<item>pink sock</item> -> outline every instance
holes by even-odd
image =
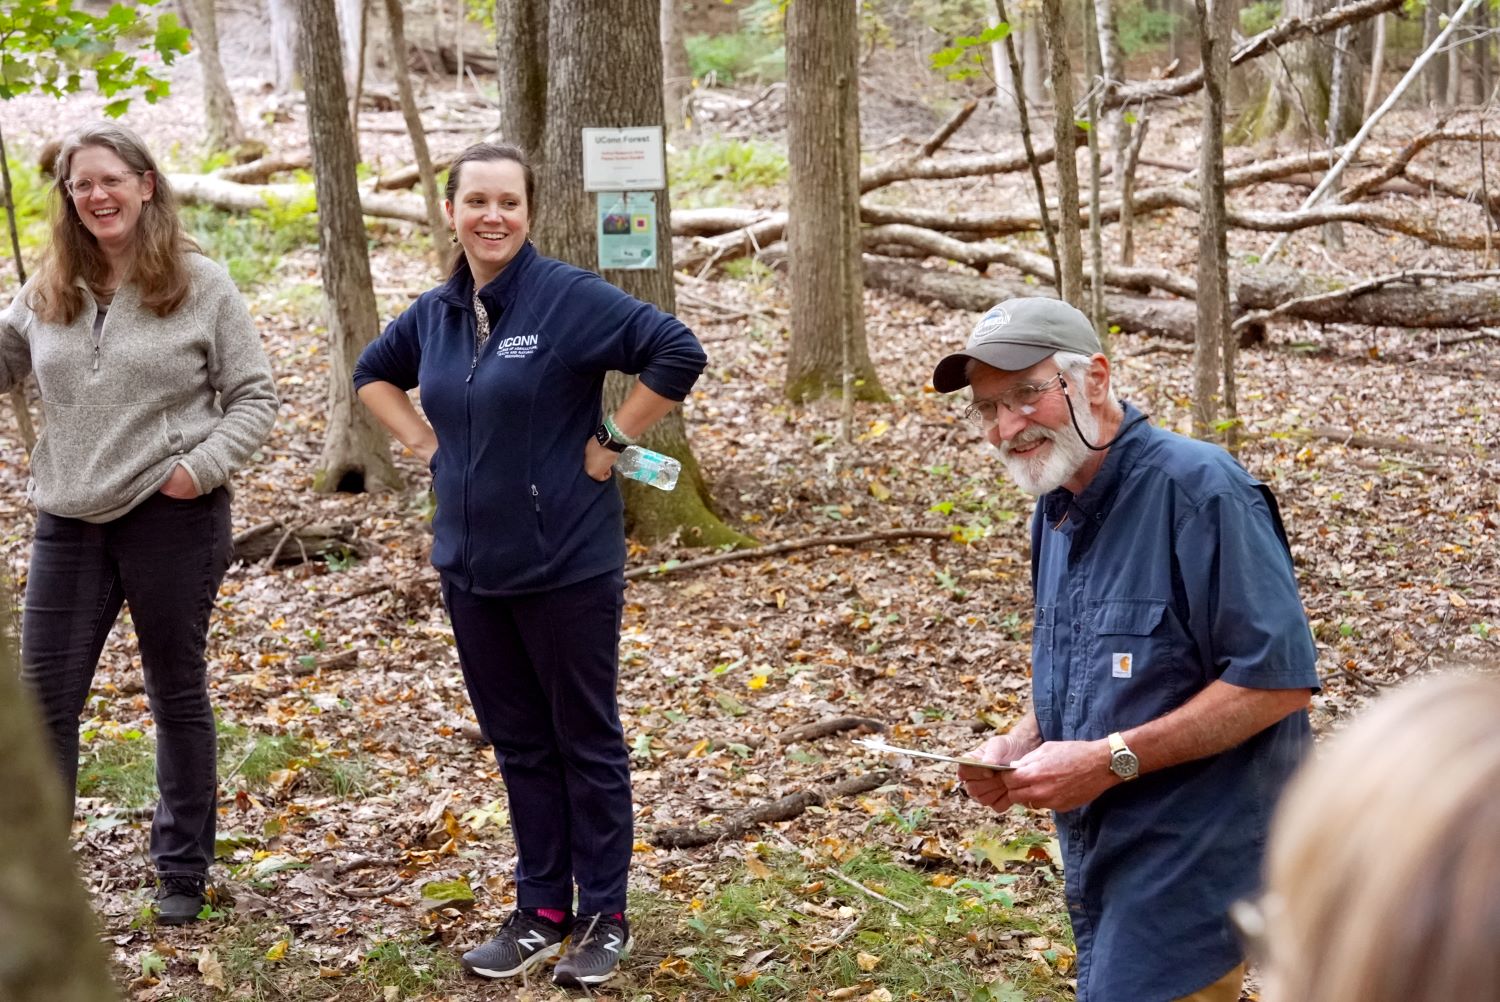
[[[566,916],[565,912],[557,909],[543,908],[538,908],[532,910],[536,915],[555,924],[561,924],[564,920]]]
[[[613,913],[610,917],[616,920],[623,920],[624,916],[622,911],[621,913]]]

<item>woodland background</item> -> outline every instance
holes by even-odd
[[[1167,427],[1224,440],[1280,497],[1325,681],[1312,715],[1325,735],[1383,689],[1435,670],[1492,671],[1500,661],[1500,569],[1497,565],[1497,198],[1489,182],[1496,55],[1488,4],[1246,4],[902,2],[536,0],[373,2],[321,0],[189,0],[138,7],[48,47],[26,48],[39,0],[0,1],[0,130],[17,225],[0,292],[7,302],[46,241],[44,144],[119,100],[185,196],[188,228],[237,279],[267,340],[284,406],[258,461],[236,479],[237,553],[211,632],[210,671],[221,731],[221,842],[212,916],[186,929],[154,927],[144,825],[153,794],[151,729],[128,616],[110,638],[87,712],[75,858],[108,950],[108,979],[90,979],[83,900],[66,894],[61,832],[48,837],[24,716],[0,725],[0,931],[20,949],[0,998],[451,1000],[554,997],[550,984],[504,986],[463,979],[456,952],[487,937],[511,905],[513,852],[498,769],[476,735],[428,555],[430,502],[422,465],[369,433],[346,393],[349,354],[439,277],[448,240],[422,201],[408,107],[435,162],[497,131],[541,152],[543,251],[587,262],[593,250],[570,141],[578,126],[667,123],[675,276],[608,276],[676,310],[704,339],[711,365],[679,416],[652,443],[689,461],[689,474],[673,496],[627,486],[632,535],[621,679],[622,714],[635,768],[638,842],[630,908],[638,949],[604,998],[1069,999],[1073,958],[1049,816],[1020,809],[995,817],[967,802],[946,766],[876,759],[849,739],[875,729],[899,743],[962,751],[1024,711],[1029,683],[1028,519],[1031,506],[928,376],[995,299],[1053,291],[1100,313],[1122,394]],[[34,389],[0,421],[0,549],[14,604],[23,596],[33,517],[24,496]],[[1343,152],[1350,158],[1333,200],[1304,204]],[[1433,55],[1370,132],[1357,138],[1425,51]],[[1028,164],[1035,161],[1057,232],[1048,237]],[[1026,156],[1014,91],[1027,94]]]

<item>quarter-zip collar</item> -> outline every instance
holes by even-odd
[[[498,317],[515,297],[517,288],[525,272],[538,255],[534,247],[528,240],[500,273],[479,291],[480,298],[492,318]],[[466,259],[461,258],[453,274],[438,290],[438,297],[444,302],[468,311],[472,309],[474,279]]]

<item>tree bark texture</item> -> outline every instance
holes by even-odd
[[[1009,47],[1006,40],[990,42],[990,57],[996,92],[995,111],[1001,124],[1008,127],[1014,125],[1018,118],[1018,107],[1026,100],[1021,88],[1021,80],[1015,70],[1019,68],[1019,62],[1008,57],[1007,50],[1014,51],[1014,38],[1018,25],[1009,22],[1001,12],[998,0],[985,0],[986,28],[992,28],[1001,23],[1010,23]]]
[[[284,94],[295,90],[300,86],[299,39],[299,15],[297,5],[302,0],[268,0],[274,89],[278,93]]]
[[[0,998],[10,1002],[113,1002],[117,1000],[90,906],[75,869],[70,846],[65,790],[38,721],[39,713],[19,677],[15,646],[7,628],[0,624]],[[10,594],[2,595],[8,607]]]
[[[436,185],[436,176],[412,86],[406,57],[407,49],[401,0],[384,0],[393,56],[392,64],[405,122],[410,136],[426,209],[434,259],[441,260],[448,245],[447,230]]]
[[[198,56],[204,95],[205,121],[205,143],[210,151],[227,151],[239,145],[244,140],[244,131],[237,112],[220,57],[216,14],[213,0],[183,0],[189,5],[194,48]]]
[[[661,124],[662,109],[659,6],[639,0],[553,0],[548,17],[549,50],[554,56],[548,68],[543,137],[533,235],[541,251],[585,269],[598,270],[595,194],[583,192],[581,127],[621,128]],[[725,526],[711,510],[707,489],[688,441],[681,409],[677,407],[644,436],[647,447],[678,458],[684,467],[676,490],[667,493],[632,483],[624,490],[627,528],[635,537],[651,542],[677,532],[688,545],[744,544],[747,538]],[[612,271],[607,277],[626,293],[675,313],[668,191],[657,191],[657,269]],[[606,383],[606,404],[621,400],[631,380],[614,373]],[[635,73],[619,73],[619,53],[638,54]]]
[[[401,483],[390,458],[386,435],[354,395],[352,371],[359,352],[380,332],[357,181],[353,136],[342,72],[319,72],[306,75],[306,97],[309,135],[314,157],[314,179],[319,218],[321,279],[328,304],[329,396],[323,449],[314,480],[314,490],[355,492],[398,487]],[[299,0],[300,53],[304,66],[334,66],[340,58],[340,38],[333,0]]]
[[[787,91],[799,97],[788,105],[789,220],[787,230],[791,278],[791,331],[785,389],[790,400],[803,401],[844,393],[845,367],[854,379],[847,392],[862,400],[886,399],[869,357],[864,328],[859,226],[858,28],[856,7],[847,0],[823,2],[795,2],[787,7]]]
[[[1316,39],[1308,38],[1289,42],[1281,47],[1277,58],[1267,62],[1267,82],[1261,99],[1249,110],[1237,129],[1237,134],[1246,138],[1261,138],[1280,133],[1294,139],[1322,139],[1329,130],[1329,118],[1334,118],[1336,141],[1340,142],[1358,129],[1362,107],[1360,80],[1361,69],[1352,53],[1346,58],[1346,79],[1338,109],[1331,108],[1333,63],[1331,47]],[[1328,0],[1288,0],[1283,11],[1285,18],[1308,22],[1338,6]]]
[[[679,0],[660,0],[660,31],[663,65],[664,120],[668,133],[691,127],[690,118],[684,103],[691,89],[692,76],[686,51]]]
[[[1042,0],[1044,34],[1050,61],[1050,76],[1053,90],[1055,167],[1058,175],[1058,209],[1059,213],[1058,248],[1060,271],[1058,289],[1060,298],[1081,310],[1086,309],[1082,294],[1082,245],[1079,221],[1079,196],[1075,149],[1075,131],[1073,118],[1074,96],[1071,62],[1068,50],[1065,13],[1062,0]]]
[[[496,0],[495,7],[497,61],[505,72],[499,74],[500,132],[506,141],[517,145],[535,157],[542,152],[546,109],[548,97],[549,0]],[[565,45],[574,41],[571,35],[561,40]]]
[[[1224,378],[1228,356],[1230,311],[1224,169],[1224,90],[1227,79],[1232,6],[1230,0],[1196,0],[1201,57],[1205,72],[1204,105],[1200,141],[1200,167],[1199,250],[1197,270],[1197,299],[1198,333],[1195,343],[1193,421],[1196,436],[1205,439],[1214,438],[1220,403],[1229,404]]]

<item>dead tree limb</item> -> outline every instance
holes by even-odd
[[[874,541],[890,541],[911,538],[920,538],[944,540],[951,538],[951,531],[940,529],[892,529],[841,536],[823,536],[788,541],[747,549],[733,551],[676,563],[668,562],[657,565],[638,567],[625,571],[626,580],[661,576],[682,571],[695,570],[730,561],[756,559],[819,546],[851,546]]]
[[[796,819],[810,807],[821,805],[831,800],[865,793],[896,781],[899,774],[893,770],[878,770],[846,779],[821,790],[804,790],[735,814],[720,824],[709,827],[674,827],[657,830],[650,838],[652,844],[662,848],[693,848],[711,844],[727,838],[737,838],[754,828],[765,824]]]
[[[265,184],[274,174],[294,170],[309,169],[312,164],[310,151],[300,151],[286,154],[269,154],[248,163],[226,167],[216,172],[214,176],[224,180],[242,184]]]
[[[259,562],[284,565],[301,563],[336,555],[363,556],[364,548],[355,540],[352,527],[327,524],[285,526],[280,522],[268,521],[237,535],[233,542],[233,559],[248,564]]]
[[[798,742],[815,740],[849,730],[857,730],[883,732],[888,728],[884,722],[872,718],[856,716],[841,716],[799,725],[788,729],[779,735],[778,742],[784,745]]]
[[[1357,2],[1337,7],[1321,15],[1306,19],[1293,17],[1279,23],[1239,45],[1230,55],[1230,66],[1237,66],[1274,50],[1289,41],[1308,36],[1326,34],[1339,28],[1401,7],[1403,0],[1357,0]],[[1204,77],[1201,67],[1185,75],[1163,80],[1124,85],[1111,80],[1102,103],[1106,109],[1134,103],[1146,103],[1190,94],[1203,87]]]
[[[1257,267],[1236,274],[1235,294],[1238,307],[1254,311],[1236,319],[1235,328],[1283,317],[1319,323],[1345,323],[1414,328],[1482,328],[1500,321],[1500,285],[1492,280],[1500,278],[1498,271],[1461,272],[1407,271],[1374,277],[1339,288],[1328,288],[1326,282],[1291,269]],[[1414,292],[1412,284],[1420,284],[1420,291]]]

